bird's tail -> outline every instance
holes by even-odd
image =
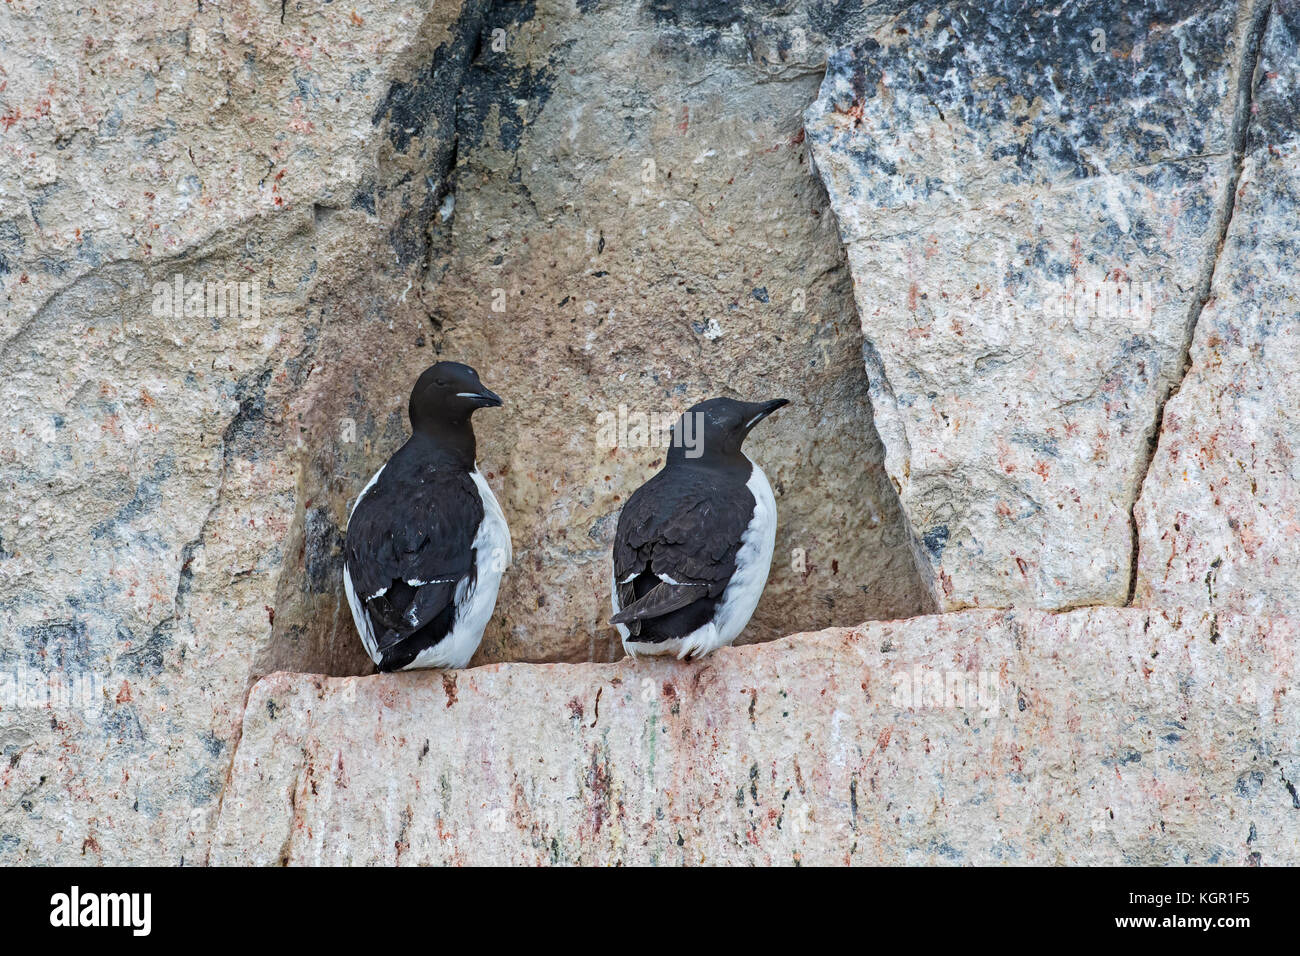
[[[707,584],[672,584],[661,582],[640,598],[617,613],[610,620],[610,624],[625,624],[665,615],[682,608],[705,596],[707,592]]]

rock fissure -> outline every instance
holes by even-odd
[[[832,52],[819,96],[804,123],[846,247],[865,341],[875,420],[931,597],[942,612],[969,607],[1126,605],[1132,589],[1135,496],[1151,460],[1151,445],[1164,402],[1185,373],[1191,335],[1238,176],[1255,57],[1264,22],[1256,4],[1067,8],[1054,17],[996,0],[976,10],[960,3],[907,8],[869,37]],[[1201,80],[1187,83],[1186,63],[1196,50]],[[1113,42],[1091,46],[1080,38],[1100,34]]]
[[[1248,33],[1240,70],[1238,98],[1232,123],[1232,167],[1224,193],[1224,207],[1219,217],[1219,230],[1213,241],[1212,252],[1195,291],[1185,330],[1179,375],[1158,403],[1139,476],[1129,507],[1129,517],[1132,535],[1128,590],[1123,605],[1132,606],[1136,598],[1140,561],[1140,532],[1136,509],[1155,459],[1162,431],[1165,410],[1170,400],[1177,395],[1192,365],[1191,351],[1200,317],[1210,297],[1214,277],[1231,225],[1236,203],[1236,194],[1245,159],[1262,44],[1274,0],[1259,0]]]

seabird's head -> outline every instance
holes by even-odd
[[[743,461],[742,444],[749,433],[759,422],[790,401],[783,398],[762,402],[745,402],[719,396],[697,404],[685,412],[674,427],[672,442],[668,455],[668,461],[695,460],[722,463]]]
[[[431,366],[418,379],[411,393],[408,409],[412,426],[416,430],[439,430],[444,427],[468,424],[470,416],[474,410],[484,407],[498,407],[503,404],[499,396],[483,386],[476,371],[471,367],[460,363],[443,361]]]

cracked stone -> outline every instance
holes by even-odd
[[[1300,527],[1300,430],[1295,411],[1300,405],[1297,377],[1300,245],[1294,227],[1300,207],[1300,97],[1295,88],[1294,66],[1300,53],[1300,6],[1274,4],[1264,37],[1245,160],[1232,217],[1207,302],[1198,322],[1187,376],[1166,407],[1158,447],[1136,511],[1141,535],[1135,604],[1199,610],[1208,616],[1222,610],[1275,613],[1296,610],[1300,557],[1294,538]]]
[[[0,104],[8,160],[0,164],[0,352],[5,437],[0,457],[5,506],[0,518],[0,678],[33,673],[79,683],[75,703],[0,705],[0,733],[27,743],[4,764],[2,863],[202,863],[251,679],[280,663],[285,645],[300,668],[356,670],[345,648],[308,646],[274,625],[279,579],[301,559],[290,533],[311,507],[297,499],[299,444],[313,412],[307,383],[345,348],[384,353],[416,340],[427,320],[396,295],[409,280],[394,261],[393,223],[375,192],[400,207],[419,153],[434,172],[451,135],[434,124],[400,150],[391,144],[391,110],[375,115],[386,94],[476,23],[478,5],[435,4],[299,11],[269,29],[257,4],[149,11],[116,4],[72,11],[8,7],[0,15],[0,45],[18,56],[6,69]],[[454,97],[460,76],[442,77]]]
[[[1252,19],[1250,6],[1207,2],[1099,3],[1029,11],[1021,3],[991,2],[978,8],[917,4],[860,42],[832,54],[819,99],[807,112],[807,130],[849,253],[876,422],[929,593],[942,611],[971,606],[1123,604],[1128,596],[1133,538],[1130,510],[1147,462],[1158,407],[1182,375],[1189,320],[1213,261],[1231,181],[1234,119]]]

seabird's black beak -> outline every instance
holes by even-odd
[[[479,407],[500,407],[504,404],[497,394],[485,388],[480,393],[460,393],[461,397],[470,398],[474,399]]]
[[[790,404],[788,399],[781,398],[766,402],[749,403],[748,411],[750,415],[745,424],[746,430],[752,429],[756,424],[783,406]]]

